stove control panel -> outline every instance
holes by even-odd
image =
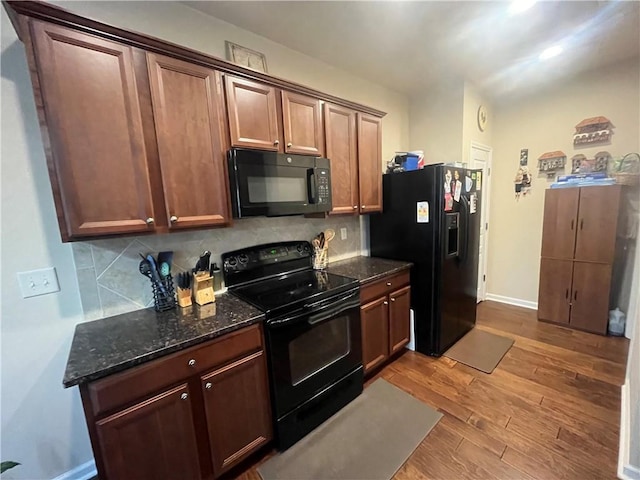
[[[286,271],[285,265],[290,269],[299,269],[311,264],[312,249],[310,243],[305,241],[294,241],[260,245],[222,254],[223,269],[225,276],[225,282],[229,285],[230,278],[241,277],[244,282],[255,277],[269,275],[269,272],[280,273]]]

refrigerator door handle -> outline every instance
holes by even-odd
[[[462,213],[460,221],[461,224],[460,227],[462,230],[462,235],[460,252],[458,256],[461,262],[466,261],[468,255],[469,243],[469,220],[470,210],[468,200],[463,194],[460,199],[460,203],[464,210]]]

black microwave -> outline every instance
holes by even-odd
[[[330,163],[328,159],[302,155],[295,155],[240,149],[231,149],[228,154],[228,168],[230,184],[232,210],[234,218],[242,218],[250,216],[280,216],[327,212],[332,209],[331,192]]]

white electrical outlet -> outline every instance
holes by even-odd
[[[347,238],[347,228],[345,227],[340,228],[341,240],[346,240]]]
[[[18,279],[23,298],[27,298],[56,292],[60,290],[56,272],[54,267],[47,268],[17,273]]]

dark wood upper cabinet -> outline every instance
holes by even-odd
[[[263,352],[259,351],[202,377],[202,389],[215,477],[228,470],[249,454],[267,443],[272,437],[272,425],[266,364]]]
[[[318,99],[286,91],[281,91],[285,149],[286,153],[322,156],[324,152],[324,142],[322,108],[322,102]]]
[[[545,258],[541,258],[540,273],[540,279],[538,305],[538,318],[558,323],[569,323],[569,317],[571,302],[571,295],[573,262],[568,260]]]
[[[591,187],[580,188],[580,196],[577,223],[577,235],[575,253],[575,260],[608,263],[613,263],[615,250],[616,232],[620,200],[620,186],[595,186]]]
[[[569,324],[573,327],[601,334],[606,334],[608,322],[609,300],[612,266],[607,264],[580,262],[576,261],[573,265],[573,286],[571,315]]]
[[[35,63],[32,78],[40,117],[45,149],[50,144],[48,155],[49,169],[63,240],[108,234],[145,232],[153,229],[153,209],[142,123],[135,78],[131,47],[47,23],[32,21],[31,28]]]
[[[225,81],[226,85],[227,105],[231,146],[253,148],[274,151],[283,151],[280,140],[277,103],[278,90],[273,87],[260,83],[227,75]]]
[[[166,211],[169,228],[226,225],[230,218],[227,179],[225,164],[226,152],[223,124],[223,97],[220,73],[210,69],[171,58],[148,53],[147,58]]]
[[[326,155],[330,160],[331,165],[332,201],[332,207],[331,214],[351,214],[358,213],[359,208],[358,183],[358,167],[356,129],[356,112],[346,108],[331,104],[324,103],[324,121],[326,141]]]
[[[578,201],[579,201],[579,188],[568,188],[566,189],[548,189],[545,193],[545,198],[541,255],[548,258],[569,259],[573,258],[576,238]]]
[[[357,120],[358,154],[359,176],[359,192],[360,202],[359,209],[361,213],[382,212],[382,150],[381,141],[382,137],[381,124],[381,119],[367,114],[357,113]]]
[[[187,384],[185,383],[98,421],[96,425],[102,456],[108,460],[105,464],[106,476],[110,479],[124,479],[153,480],[161,478],[199,479],[201,477],[196,437],[192,415],[191,397]]]
[[[388,312],[388,304],[387,295],[374,300],[361,307],[361,320],[363,351],[363,364],[365,373],[375,368],[387,359],[389,355],[389,335]]]
[[[409,343],[410,339],[410,285],[389,294],[389,349],[390,355],[395,353],[403,348]]]

